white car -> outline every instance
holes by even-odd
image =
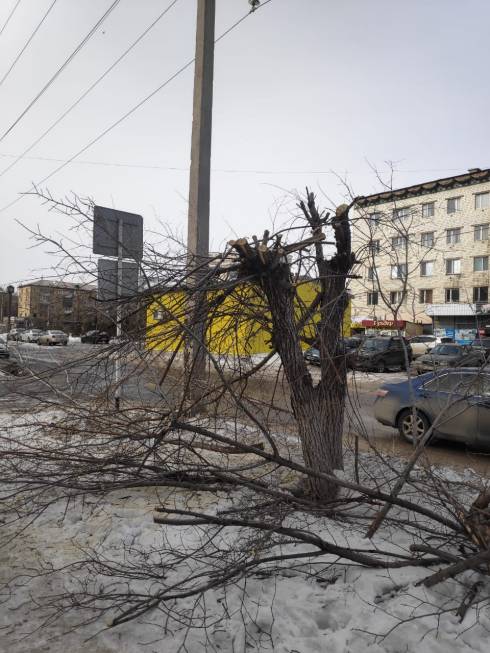
[[[413,354],[413,359],[428,353],[438,344],[440,344],[440,338],[432,335],[421,335],[410,338],[409,342],[411,346]]]
[[[39,329],[31,329],[21,334],[21,342],[33,343],[37,343],[40,336],[43,332]]]
[[[68,341],[68,337],[63,331],[57,330],[49,330],[40,334],[37,341],[38,345],[67,345]]]

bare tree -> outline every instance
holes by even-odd
[[[372,445],[363,458],[341,450],[348,387],[345,356],[338,346],[347,298],[346,285],[353,267],[347,206],[341,206],[333,216],[318,210],[313,193],[307,192],[306,201],[298,203],[301,222],[283,232],[233,241],[223,255],[210,258],[199,272],[199,287],[188,283],[190,271],[184,248],[169,239],[164,253],[147,245],[141,271],[146,284],[132,301],[152,313],[144,333],[130,329],[124,342],[113,343],[51,369],[30,368],[25,376],[8,380],[9,390],[24,403],[0,436],[1,518],[5,546],[52,509],[61,521],[75,512],[106,536],[96,514],[100,506],[110,514],[113,493],[148,492],[162,538],[142,548],[123,538],[111,554],[84,543],[77,559],[53,569],[53,561],[10,578],[10,586],[60,573],[74,582],[43,587],[41,619],[57,619],[73,612],[74,624],[87,624],[109,615],[112,627],[160,611],[174,626],[206,629],[210,621],[226,617],[226,605],[220,615],[206,613],[205,597],[209,592],[244,582],[253,575],[275,575],[292,571],[325,582],[344,565],[389,570],[406,567],[427,569],[427,587],[471,570],[477,577],[470,587],[463,585],[450,607],[461,612],[488,598],[479,586],[473,586],[488,569],[488,490],[479,482],[462,488],[443,479],[428,466],[417,469],[386,457]],[[206,335],[218,319],[222,330],[200,343],[210,367],[195,410],[183,385],[193,381],[184,371],[184,342],[193,331],[187,298],[196,291],[208,297]],[[269,333],[271,349],[264,357],[243,356],[237,349],[237,333],[245,324],[243,342],[251,344],[258,328]],[[379,521],[390,532],[404,532],[403,543],[361,540],[383,505],[389,506]],[[91,221],[90,204],[62,203],[57,207],[75,216],[82,238]],[[95,274],[94,262],[49,239],[75,271],[77,259],[84,275]],[[114,390],[114,358],[122,360],[121,384],[126,388],[120,412],[116,412],[110,400]],[[303,342],[318,344],[321,363],[318,375],[306,367],[302,353]],[[339,544],[324,526],[329,518],[357,537]],[[303,283],[313,283],[318,291],[312,302],[302,303],[299,290]],[[325,244],[336,246],[330,257]]]

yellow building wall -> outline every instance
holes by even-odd
[[[263,301],[256,287],[251,284],[243,284],[236,287],[232,293],[224,297],[222,292],[209,293],[207,297],[209,322],[206,339],[209,350],[214,354],[244,356],[269,352],[271,348],[271,325],[269,312],[264,310]],[[181,291],[169,291],[161,296],[150,305],[147,315],[147,348],[171,352],[184,349],[185,321],[187,309],[185,293]],[[297,319],[313,301],[317,293],[318,286],[314,281],[297,285]],[[320,320],[320,315],[317,311],[303,330],[302,335],[305,339],[302,343],[302,349],[308,348],[308,340],[313,340],[315,336],[315,324]],[[350,301],[345,313],[342,335],[351,335]]]

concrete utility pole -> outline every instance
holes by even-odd
[[[188,258],[190,266],[196,267],[203,263],[209,254],[210,173],[211,160],[212,113],[213,91],[214,56],[215,24],[215,0],[198,0],[197,17],[193,116],[189,200],[188,225]],[[193,378],[197,380],[202,379],[205,373],[205,351],[201,344],[205,338],[206,297],[193,294],[190,304],[191,323],[190,328],[192,333],[187,346],[188,369],[192,371]],[[198,286],[201,275],[196,272],[191,281],[192,285]]]

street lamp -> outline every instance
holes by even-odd
[[[7,333],[11,332],[10,331],[11,325],[11,312],[12,296],[15,290],[14,286],[10,285],[8,287],[7,285],[8,301],[8,316]]]

